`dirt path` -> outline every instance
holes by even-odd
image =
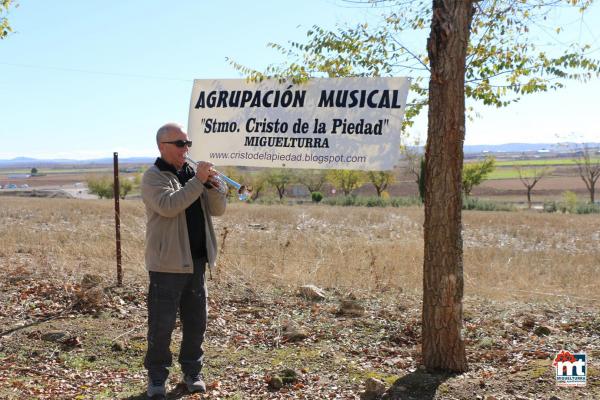
[[[365,310],[363,315],[348,315],[340,311],[340,301],[349,297],[347,293],[328,288],[326,301],[313,302],[298,296],[293,290],[262,291],[219,278],[210,282],[210,321],[207,335],[205,376],[209,387],[207,396],[189,395],[178,385],[178,367],[172,370],[169,398],[268,399],[360,399],[367,378],[376,378],[384,382],[388,390],[384,399],[539,399],[600,398],[600,383],[598,373],[600,318],[596,307],[559,303],[532,304],[495,302],[478,298],[467,298],[465,302],[465,338],[470,366],[469,372],[456,376],[427,374],[422,368],[419,351],[420,333],[420,297],[396,292],[380,293],[354,292],[351,297]],[[0,322],[3,327],[27,326],[0,336],[0,399],[107,398],[144,399],[145,381],[142,359],[145,351],[145,286],[142,282],[121,288],[105,287],[101,282],[69,284],[50,278],[44,279],[22,268],[5,273],[0,281]],[[589,358],[587,387],[583,388],[557,388],[551,361],[560,349],[585,350]],[[292,369],[298,376],[276,390],[268,384],[285,369]],[[291,338],[289,326],[299,328],[304,334]],[[173,350],[177,350],[181,332],[177,328]]]

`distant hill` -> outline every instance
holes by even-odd
[[[496,153],[508,153],[531,152],[541,152],[546,151],[554,153],[571,152],[576,148],[580,147],[581,143],[568,142],[563,143],[511,143],[495,145],[464,145],[464,153],[481,153],[485,152]],[[587,143],[589,147],[596,148],[600,147],[600,143]]]
[[[465,145],[463,149],[466,155],[470,155],[492,153],[560,153],[573,153],[574,150],[581,147],[582,143],[568,142],[562,143],[512,143],[493,145]],[[593,143],[585,143],[592,149],[600,149],[600,143],[595,142]],[[418,152],[422,153],[424,150],[424,146],[419,146]],[[410,148],[415,149],[413,146],[409,146]]]
[[[74,166],[84,165],[88,166],[93,165],[113,165],[113,158],[88,159],[86,160],[62,159],[39,159],[23,157],[15,157],[17,158],[0,160],[0,168],[14,167],[25,168],[64,165],[76,165]],[[130,157],[128,158],[119,158],[119,164],[152,164],[156,157]]]

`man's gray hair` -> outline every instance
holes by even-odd
[[[157,145],[161,142],[163,137],[170,132],[175,130],[179,130],[183,131],[183,126],[177,123],[167,123],[159,128],[156,135],[156,139]]]

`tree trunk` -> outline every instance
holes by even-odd
[[[474,11],[472,0],[434,0],[431,30],[427,45],[431,69],[429,92],[428,137],[426,150],[424,248],[424,262],[422,346],[424,364],[427,369],[462,372],[467,369],[465,346],[461,336],[462,323],[463,273],[463,256],[461,214],[462,203],[461,190],[465,121],[464,80],[466,51],[469,40],[470,26]]]
[[[532,187],[527,186],[527,195],[528,209],[531,209],[531,193]]]

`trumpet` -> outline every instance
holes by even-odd
[[[212,170],[217,174],[211,177],[216,180],[218,185],[217,185],[216,189],[223,194],[226,195],[228,191],[228,184],[235,188],[237,191],[239,201],[244,201],[250,198],[252,190],[245,185],[239,183],[213,168]],[[186,161],[192,165],[196,170],[198,163],[186,155],[185,157]]]

